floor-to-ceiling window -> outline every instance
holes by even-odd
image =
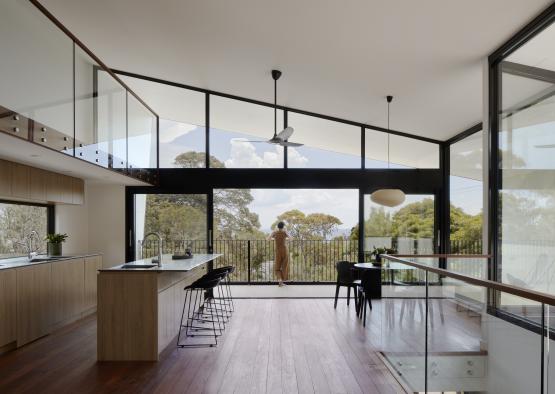
[[[235,264],[236,270],[234,279],[243,282],[272,282],[277,280],[274,268],[276,251],[274,241],[270,238],[280,220],[285,223],[285,229],[290,237],[288,241],[289,257],[289,280],[296,282],[332,282],[336,279],[335,262],[343,260],[356,261],[358,254],[358,232],[356,231],[358,218],[358,191],[354,189],[214,189],[214,252],[224,255],[215,262],[219,265]]]
[[[500,174],[498,179],[499,185],[498,262],[500,270],[497,278],[506,283],[555,294],[555,188],[555,92],[555,53],[552,39],[555,29],[553,24],[507,57],[500,65],[500,81],[501,87],[498,144]]]
[[[383,206],[373,202],[370,195],[364,195],[364,249],[368,256],[376,248],[394,249],[395,253],[408,255],[417,254],[433,254],[435,250],[435,199],[434,195],[407,195],[405,201],[400,205],[392,208]]]
[[[154,232],[162,237],[162,252],[170,254],[182,254],[189,248],[194,253],[204,253],[208,250],[207,239],[207,195],[203,194],[135,194],[134,199],[134,249],[136,258],[145,258],[155,256],[158,250],[159,242],[158,237],[147,234]]]
[[[450,187],[449,193],[450,197],[450,252],[456,254],[482,254],[483,183],[482,150],[483,132],[480,130],[461,140],[449,145],[450,169],[449,181]]]

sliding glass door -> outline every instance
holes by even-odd
[[[148,234],[154,232],[160,234],[162,238],[162,252],[168,254],[183,254],[188,247],[194,253],[206,253],[209,249],[207,240],[208,228],[208,194],[134,194],[134,253],[136,259],[152,257],[157,254],[159,241],[157,237],[152,235],[147,237]]]
[[[369,194],[364,194],[364,244],[365,260],[370,260],[373,248],[382,248],[393,249],[394,253],[407,255],[420,254],[432,254],[436,251],[435,222],[436,214],[434,194],[407,194],[404,202],[400,205],[392,208],[379,205],[372,201]]]

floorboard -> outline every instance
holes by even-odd
[[[354,304],[348,307],[343,299],[335,310],[332,299],[237,299],[236,310],[216,348],[166,349],[158,363],[138,362],[112,362],[96,363],[96,317],[92,316],[62,329],[29,345],[0,357],[0,393],[257,393],[403,393],[402,388],[376,355],[376,333],[380,332],[377,315],[369,316],[369,323],[365,329],[356,318]]]

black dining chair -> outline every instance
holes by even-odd
[[[368,270],[363,270],[361,276],[361,282],[358,289],[358,294],[359,298],[358,303],[358,314],[359,318],[363,319],[363,327],[366,323],[367,305],[372,311],[372,304],[371,299],[376,297],[380,290],[376,288],[376,284],[379,283],[379,277],[381,274],[381,270],[377,269],[370,269]]]
[[[353,295],[355,302],[355,306],[358,312],[358,303],[357,305],[358,294],[357,289],[360,283],[360,280],[355,280],[353,268],[353,264],[348,261],[340,261],[336,263],[337,276],[335,296],[334,309],[337,307],[337,303],[340,289],[340,287],[347,287],[347,305],[350,305],[350,301],[351,287],[353,290]]]

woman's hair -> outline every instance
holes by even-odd
[[[282,221],[281,221],[277,224],[277,228],[279,229],[283,229],[285,227],[285,223]]]

